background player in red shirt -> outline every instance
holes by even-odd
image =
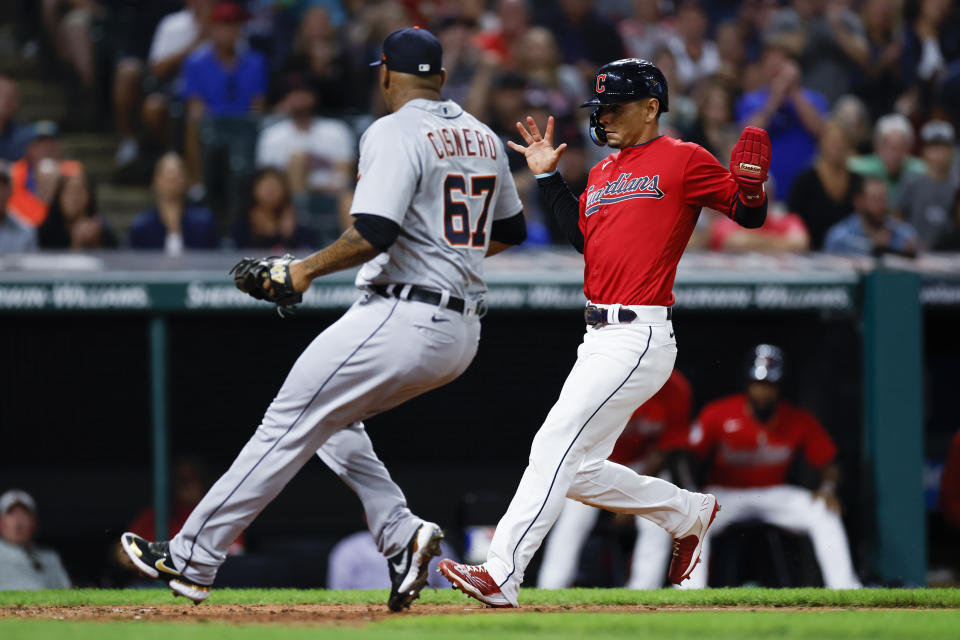
[[[762,343],[754,348],[748,364],[746,392],[719,399],[705,406],[690,429],[689,448],[710,466],[705,486],[724,506],[723,518],[710,530],[701,552],[701,564],[691,574],[687,588],[706,587],[710,539],[732,524],[745,521],[760,521],[810,536],[826,587],[831,588],[858,588],[862,586],[853,569],[847,539],[840,516],[840,505],[834,493],[839,474],[835,461],[837,447],[813,414],[780,399],[779,384],[783,374],[783,357],[780,348]],[[821,485],[816,492],[786,483],[790,463],[800,454],[811,467],[821,470]]]
[[[766,131],[748,127],[733,151],[730,173],[702,146],[659,135],[659,115],[668,109],[667,83],[661,71],[649,61],[625,58],[600,67],[595,80],[595,97],[583,105],[596,108],[591,117],[593,139],[618,150],[590,170],[586,191],[577,200],[555,170],[566,145],[553,148],[554,119],[549,117],[543,136],[532,118],[516,125],[528,146],[509,143],[512,149],[523,153],[540,186],[542,196],[573,245],[584,254],[587,329],[574,365],[555,404],[534,439],[527,466],[514,497],[493,536],[486,564],[466,566],[443,559],[439,568],[457,588],[491,606],[516,607],[524,570],[562,510],[565,497],[615,512],[642,515],[667,531],[676,541],[668,577],[676,584],[687,578],[699,558],[703,537],[719,508],[715,497],[688,491],[607,460],[631,414],[658,391],[672,372],[677,352],[672,322],[673,284],[678,263],[702,207],[708,206],[747,226],[761,226],[767,212],[763,184],[769,167],[770,147]]]
[[[608,460],[628,467],[641,474],[656,475],[666,480],[671,480],[669,473],[664,467],[664,453],[676,445],[685,446],[691,418],[692,393],[690,382],[675,368],[667,381],[655,395],[634,412],[616,443]],[[555,523],[546,542],[538,582],[538,588],[557,589],[573,586],[579,564],[581,550],[597,520],[601,510],[575,500],[567,499],[560,516]],[[636,515],[637,536],[633,553],[630,574],[626,587],[632,589],[655,589],[662,586],[671,550],[671,537],[660,527],[643,517]]]

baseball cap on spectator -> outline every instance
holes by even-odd
[[[225,0],[216,4],[210,12],[209,19],[211,23],[229,23],[246,22],[250,16],[246,9],[234,2]]]
[[[41,120],[32,124],[28,140],[31,141],[41,138],[56,138],[59,134],[59,128],[56,122],[48,120]]]
[[[921,130],[921,139],[924,144],[942,144],[953,145],[955,142],[955,134],[954,127],[948,122],[940,120],[932,120],[924,125]]]
[[[429,31],[417,27],[413,27],[392,32],[385,38],[382,49],[381,59],[370,63],[370,66],[386,65],[389,70],[417,75],[432,75],[439,74],[442,68],[442,47],[438,39]]]
[[[36,513],[36,504],[33,498],[27,492],[17,489],[11,489],[0,495],[0,515],[4,515],[10,511],[14,506],[21,505],[33,513]]]

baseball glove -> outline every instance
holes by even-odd
[[[302,294],[295,291],[292,284],[289,267],[294,258],[290,253],[282,256],[272,256],[260,259],[244,258],[230,270],[237,288],[255,298],[275,303],[280,317],[287,317],[295,312],[297,304],[302,303]]]

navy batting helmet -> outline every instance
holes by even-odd
[[[752,349],[747,358],[747,380],[752,381],[759,381],[777,384],[783,377],[784,365],[783,353],[781,349],[773,345],[767,344],[759,344]]]
[[[666,78],[656,65],[646,60],[638,58],[629,58],[615,61],[602,66],[595,75],[594,97],[583,103],[580,107],[595,107],[590,119],[590,134],[594,142],[599,145],[606,145],[606,134],[598,120],[597,108],[604,105],[626,102],[647,98],[656,98],[659,102],[659,113],[668,112],[668,88]]]

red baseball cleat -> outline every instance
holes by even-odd
[[[698,517],[691,529],[681,536],[674,539],[674,548],[668,575],[671,582],[679,585],[684,580],[688,578],[699,561],[703,542],[707,532],[721,508],[714,496],[710,494],[705,494],[700,507]]]
[[[438,570],[452,583],[453,587],[489,606],[499,608],[514,607],[502,593],[494,580],[482,565],[471,565],[459,564],[449,559],[443,559],[439,564]]]

